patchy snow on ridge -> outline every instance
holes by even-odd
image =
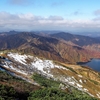
[[[38,58],[35,58],[35,62],[33,62],[31,63],[32,67],[34,67],[43,72],[46,73],[44,70],[44,69],[48,70],[49,73],[50,69],[55,68],[68,70],[68,69],[63,67],[59,65],[54,64],[53,61],[49,60],[42,60]]]
[[[44,75],[48,78],[53,78],[54,80],[58,80],[63,83],[67,85],[65,86],[72,86],[78,89],[79,90],[80,90],[87,93],[92,96],[94,96],[90,93],[89,93],[88,89],[85,88],[83,84],[85,84],[83,83],[87,81],[85,80],[83,80],[83,76],[81,75],[77,75],[79,79],[78,81],[73,75],[72,77],[69,73],[68,75],[67,73],[69,69],[66,68],[60,65],[55,64],[52,60],[48,60],[37,58],[39,57],[35,57],[28,55],[24,55],[26,54],[22,55],[17,53],[13,53],[9,52],[7,56],[12,60],[12,63],[8,61],[5,61],[5,67],[6,67],[20,73],[26,75],[26,76],[31,75],[35,72],[40,73],[38,74]],[[56,75],[55,71],[53,72],[52,73],[51,69],[55,69],[55,68],[59,71],[59,69],[62,73],[61,74],[59,73],[59,75]],[[98,98],[100,95],[100,94],[97,93]],[[15,67],[14,65],[15,63]]]
[[[25,55],[20,55],[17,53],[9,53],[8,55],[9,57],[14,59],[14,60],[23,64],[26,65],[26,60],[24,60],[28,57]]]
[[[41,71],[45,73],[44,68],[51,69],[49,68],[54,68],[53,63],[52,65],[51,61],[47,60],[42,60],[38,58],[35,58],[35,62],[33,62],[31,63],[32,67],[34,67]]]
[[[58,79],[63,82],[67,82],[65,83],[72,85],[73,87],[76,83],[76,85],[78,88],[82,88],[82,84],[81,86],[76,79],[72,76],[68,76],[64,77],[62,76],[58,77],[60,76],[55,77],[57,78],[53,77],[53,75],[51,71],[51,69],[56,68],[61,69],[68,70],[68,69],[62,66],[58,65],[57,66],[54,62],[53,64],[53,61],[49,60],[40,59],[36,57],[25,55],[21,55],[17,53],[9,53],[8,55],[9,57],[14,59],[16,61],[27,66],[33,70],[35,70],[39,71],[43,74],[44,74],[48,77],[52,77],[56,80],[57,79]],[[30,65],[28,62],[28,65],[26,59],[27,59],[30,58],[31,60]],[[18,70],[18,72],[22,72],[20,71]]]
[[[8,53],[8,57],[9,57],[16,61],[17,62],[18,62],[25,65],[29,65],[33,68],[37,68],[36,69],[45,73],[47,72],[44,71],[45,67],[48,71],[49,73],[50,69],[55,68],[67,70],[69,69],[65,68],[62,66],[54,64],[53,61],[49,60],[43,60],[36,57],[31,56],[27,55],[23,54],[25,55],[21,55],[17,53],[10,53],[12,52]],[[30,64],[27,64],[26,58],[27,60],[29,58],[33,60]]]

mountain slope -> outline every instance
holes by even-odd
[[[35,73],[37,73],[45,77],[58,81],[64,85],[62,86],[60,87],[65,90],[69,88],[69,87],[73,87],[76,88],[81,91],[86,93],[91,96],[95,97],[100,98],[100,77],[99,73],[96,72],[88,68],[85,68],[77,65],[73,65],[57,62],[54,63],[53,61],[45,59],[40,59],[40,58],[28,55],[23,55],[19,53],[15,53],[9,52],[11,53],[6,53],[4,56],[8,58],[1,57],[0,62],[0,66],[5,69],[11,72],[12,74],[13,72],[15,76],[19,77],[19,76],[25,80],[32,83],[32,84],[36,84],[35,81],[32,80],[32,75]]]
[[[19,78],[12,76],[12,74],[11,75],[8,73],[12,73],[7,71],[5,70],[4,72],[4,68],[2,72],[0,68],[0,100],[27,100],[30,92],[33,91],[39,90],[41,88],[39,86],[31,84]]]
[[[53,37],[65,40],[66,41],[71,41],[71,42],[80,46],[84,46],[88,45],[95,44],[99,43],[100,45],[100,40],[98,39],[87,36],[77,35],[72,34],[63,32],[59,32],[61,33],[52,34],[49,36]]]
[[[33,75],[33,78],[40,83],[41,87],[40,89],[40,87],[26,82],[20,79],[10,75],[11,74],[8,74],[4,71],[0,71],[0,80],[1,78],[0,83],[0,100],[17,100],[15,99],[22,100],[31,100],[38,99],[36,100],[44,99],[48,100],[51,99],[55,99],[59,100],[64,99],[62,100],[68,99],[68,100],[72,99],[76,99],[78,100],[82,99],[89,100],[97,100],[97,99],[90,96],[85,93],[84,94],[80,91],[75,89],[76,88],[70,89],[73,90],[72,92],[68,91],[64,90],[66,91],[60,89],[59,86],[60,83],[51,79],[47,79],[44,77],[37,74]],[[45,94],[44,96],[42,95]],[[78,95],[78,99],[77,97]],[[85,99],[86,98],[88,99]]]
[[[15,34],[7,36],[0,36],[0,48],[1,50],[12,49],[17,49],[17,50],[22,52],[25,53],[32,53],[30,54],[46,58],[51,59],[58,61],[70,63],[82,62],[89,61],[91,57],[92,58],[99,58],[100,56],[100,54],[98,52],[94,52],[91,50],[87,50],[79,46],[75,45],[70,45],[70,44],[63,41],[61,41],[57,39],[49,37],[45,37],[39,36],[35,34],[31,33],[23,32],[24,33]],[[71,36],[70,38],[72,38]]]

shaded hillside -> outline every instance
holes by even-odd
[[[14,100],[18,99],[19,100],[27,100],[28,97],[30,92],[32,91],[36,91],[36,90],[40,89],[40,87],[29,83],[25,81],[23,81],[23,80],[13,76],[9,75],[11,74],[6,74],[8,73],[4,71],[0,71],[0,100]]]
[[[67,100],[74,99],[81,100],[79,99],[92,100],[98,100],[95,98],[91,97],[88,95],[84,93],[84,94],[80,91],[74,88],[73,87],[72,91],[67,91],[69,90],[64,91],[60,89],[59,90],[59,85],[60,83],[56,81],[50,79],[46,79],[46,78],[41,76],[37,74],[36,74],[33,76],[35,80],[39,82],[43,88],[40,89],[38,86],[35,86],[24,81],[20,79],[14,77],[9,74],[5,73],[7,72],[0,71],[0,100],[36,100],[34,99],[41,100],[41,99],[48,100],[53,99],[62,100],[60,99]],[[88,99],[85,99],[86,98]]]
[[[99,58],[100,56],[100,54],[98,52],[94,52],[89,50],[87,50],[79,46],[75,45],[69,45],[69,44],[54,38],[48,37],[39,36],[35,34],[31,33],[23,32],[24,33],[10,35],[6,36],[0,36],[0,49],[2,50],[11,49],[15,49],[24,53],[28,53],[38,56],[54,60],[69,63],[67,62],[71,63],[82,62],[89,61],[91,57],[92,58]],[[69,40],[71,39],[73,35],[71,35],[69,39]]]
[[[18,47],[26,42],[28,42],[24,39],[23,39],[16,34],[17,35],[12,35],[4,36],[0,36],[0,48],[1,50],[6,49],[11,49],[18,48]]]
[[[61,33],[51,34],[51,37],[59,38],[60,39],[64,39],[65,41],[69,41],[80,46],[83,46],[95,44],[99,43],[100,45],[100,40],[98,39],[87,36],[77,35],[72,34],[63,32],[59,32]]]

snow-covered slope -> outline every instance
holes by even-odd
[[[67,70],[69,69],[63,67],[59,65],[54,64],[53,61],[49,60],[47,60],[39,59],[39,58],[28,55],[21,55],[17,53],[8,53],[8,55],[6,56],[10,57],[8,58],[18,63],[19,65],[20,63],[23,67],[24,66],[22,70],[23,73],[24,72],[23,74],[28,74],[29,73],[28,70],[25,71],[26,67],[29,68],[31,73],[29,74],[34,74],[32,73],[36,70],[41,72],[45,74],[49,74],[51,69],[55,68]],[[21,66],[18,68],[13,68],[11,65],[9,66],[10,62],[9,65],[7,61],[6,62],[5,61],[6,65],[10,67],[12,68],[10,69],[14,69],[19,71],[19,69],[21,70],[20,67],[21,69]]]
[[[31,83],[33,82],[34,84],[34,81],[31,80],[31,77],[34,72],[38,73],[45,76],[45,77],[54,79],[55,80],[60,81],[60,82],[65,84],[66,85],[62,88],[64,89],[69,88],[67,87],[72,86],[82,91],[87,93],[92,96],[97,96],[99,99],[100,95],[99,96],[100,92],[98,90],[95,95],[90,91],[89,87],[86,86],[87,82],[88,83],[90,82],[84,77],[79,74],[76,73],[70,70],[70,68],[62,66],[63,65],[59,65],[50,60],[42,59],[28,55],[22,55],[18,53],[11,53],[11,52],[7,54],[7,58],[1,60],[1,64],[0,65],[7,69],[8,70],[9,70],[14,73],[18,73],[16,74],[20,76],[20,77],[25,78],[31,82]]]

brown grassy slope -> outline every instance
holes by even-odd
[[[16,91],[20,93],[21,91],[21,93],[26,92],[34,91],[39,89],[40,87],[34,85],[24,81],[18,78],[16,78],[10,75],[5,72],[0,71],[0,84],[5,85],[11,87],[13,87]]]
[[[89,68],[78,66],[80,65],[73,65],[61,63],[61,65],[62,65],[70,70],[71,71],[66,71],[62,70],[65,71],[62,73],[65,73],[67,75],[74,76],[76,80],[78,80],[81,85],[85,88],[89,90],[88,91],[92,94],[97,97],[97,95],[100,91],[100,74],[97,72]],[[79,80],[80,80],[81,78],[82,82],[81,84]],[[79,77],[80,76],[82,77]]]
[[[0,36],[0,47],[1,51],[3,49],[16,49],[23,52],[24,53],[28,53],[38,56],[46,58],[51,59],[58,61],[70,63],[83,62],[90,60],[90,58],[100,58],[100,53],[98,52],[94,52],[90,50],[87,50],[79,46],[73,45],[71,45],[57,39],[49,37],[44,37],[36,35],[32,33],[25,32],[23,33],[10,35],[8,36]]]

